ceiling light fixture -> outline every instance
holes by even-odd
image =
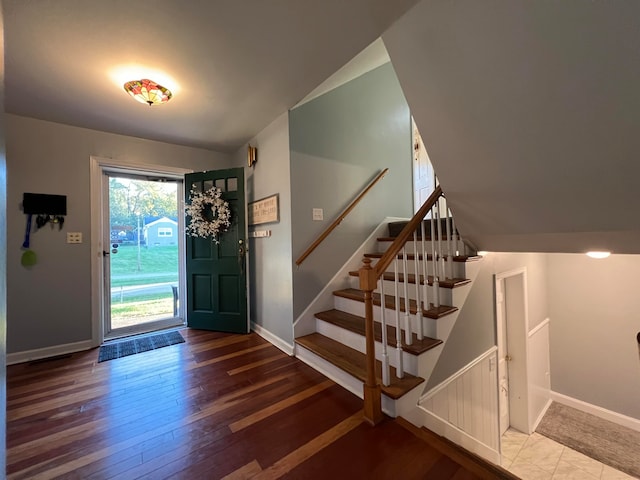
[[[610,256],[611,252],[607,251],[590,251],[585,254],[591,258],[598,259],[602,259],[606,258]]]
[[[133,80],[125,83],[124,86],[125,91],[131,95],[136,100],[142,103],[148,104],[149,106],[158,105],[168,102],[172,98],[172,94],[170,90],[149,79],[143,79],[139,80]]]

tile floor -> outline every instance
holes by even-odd
[[[524,480],[635,480],[631,476],[610,467],[536,433],[530,436],[509,428],[502,438],[502,466]]]

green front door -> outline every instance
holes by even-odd
[[[213,187],[221,188],[222,198],[229,203],[231,214],[231,224],[228,230],[218,236],[218,245],[210,238],[186,236],[187,313],[187,325],[192,328],[239,333],[249,333],[247,309],[247,291],[245,197],[244,172],[243,168],[230,169],[189,174],[185,175],[185,185],[186,203],[190,204],[190,190],[199,191],[206,191]],[[186,218],[188,226],[190,217]]]

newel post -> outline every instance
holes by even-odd
[[[375,370],[375,350],[373,308],[373,304],[372,293],[375,289],[377,285],[377,280],[375,272],[371,267],[371,259],[363,258],[363,265],[359,271],[360,289],[364,292],[365,308],[366,361],[366,380],[364,384],[364,419],[373,426],[379,423],[383,420],[383,415],[381,407],[381,388],[376,379]]]

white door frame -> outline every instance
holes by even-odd
[[[504,320],[507,327],[507,345],[504,345],[503,323],[497,316],[497,340],[499,352],[507,352],[512,359],[509,363],[509,409],[510,425],[518,430],[528,434],[533,433],[529,418],[530,404],[529,400],[528,345],[528,304],[527,271],[526,266],[496,274],[495,278],[496,298],[496,313],[507,316]],[[503,296],[504,310],[500,311],[501,306],[499,300],[499,291]],[[501,375],[500,356],[498,360],[499,389]],[[513,293],[509,296],[509,285]],[[504,401],[500,395],[499,391],[499,401]]]
[[[102,291],[104,272],[103,250],[110,250],[110,246],[105,246],[102,233],[104,220],[103,215],[104,210],[103,199],[104,184],[103,180],[105,171],[133,174],[156,174],[172,178],[184,180],[184,174],[194,170],[159,165],[132,163],[126,161],[90,156],[91,221],[91,300],[92,346],[96,347],[104,342],[104,306]],[[180,272],[180,285],[186,285],[184,267]],[[179,231],[184,232],[184,216],[179,216]],[[178,211],[183,204],[184,198],[178,198]],[[179,250],[179,255],[184,256],[184,252]]]

